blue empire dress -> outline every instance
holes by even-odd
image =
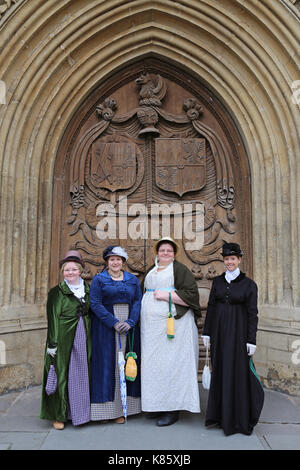
[[[91,420],[98,420],[113,419],[123,416],[123,412],[120,394],[119,371],[117,360],[119,348],[119,339],[113,325],[119,321],[127,321],[131,327],[128,334],[132,335],[134,326],[134,338],[133,349],[137,354],[138,375],[134,382],[127,381],[127,415],[137,414],[141,412],[140,397],[140,336],[139,321],[142,295],[138,279],[129,272],[124,271],[124,277],[122,281],[114,281],[106,270],[93,278],[90,290],[90,298],[92,313],[92,365],[91,388]],[[128,335],[122,334],[121,339],[121,344],[124,355],[128,352]]]

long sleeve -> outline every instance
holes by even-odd
[[[59,292],[57,288],[54,288],[49,291],[48,295],[47,304],[47,318],[48,322],[47,341],[47,347],[52,348],[56,348],[58,344],[59,326],[59,316],[61,309],[61,301]]]
[[[93,280],[90,287],[90,302],[91,308],[94,314],[107,326],[111,328],[118,322],[118,319],[110,312],[103,306],[102,299],[102,289],[101,280],[96,276]]]
[[[256,345],[256,336],[258,320],[257,297],[257,286],[255,282],[251,280],[250,286],[249,293],[247,297],[246,305],[247,311],[247,342]]]
[[[189,308],[193,310],[195,317],[201,318],[201,312],[199,302],[199,294],[197,284],[191,272],[186,266],[179,262],[175,260],[173,264],[174,268],[174,282],[175,290],[177,294],[189,307],[182,306],[178,304],[175,304],[177,314],[176,317],[180,318],[184,314],[186,313]]]
[[[205,322],[203,330],[203,335],[210,336],[211,336],[211,325],[213,320],[215,301],[215,294],[216,284],[214,279],[213,281],[209,297],[207,310],[206,315]]]
[[[134,279],[135,281],[135,291],[134,296],[129,314],[129,318],[126,320],[128,324],[132,327],[135,326],[138,321],[140,316],[141,306],[142,294],[140,285],[138,279]]]

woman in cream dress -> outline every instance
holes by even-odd
[[[146,274],[143,284],[144,293],[142,301],[141,318],[141,389],[142,411],[150,412],[150,416],[158,417],[157,426],[165,426],[175,423],[179,417],[179,410],[185,410],[196,413],[200,412],[200,405],[197,375],[199,347],[198,342],[198,330],[194,316],[200,316],[198,289],[194,277],[186,266],[174,259],[179,247],[172,239],[166,237],[155,244],[155,250],[157,254],[155,265]],[[171,293],[172,313],[175,319],[175,337],[171,339],[167,338],[166,327],[169,309],[169,292]]]

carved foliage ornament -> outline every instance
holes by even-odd
[[[6,11],[7,13],[13,5],[13,4],[20,3],[24,0],[0,0],[0,18],[5,15]]]

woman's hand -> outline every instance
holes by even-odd
[[[168,302],[169,300],[169,292],[167,291],[162,291],[158,289],[154,291],[154,296],[156,300],[160,300]],[[172,303],[173,303],[184,306],[188,306],[178,295],[177,293],[173,291],[171,294],[171,299]]]
[[[121,333],[121,330],[122,322],[119,321],[117,322],[113,325],[113,327],[118,333]]]
[[[201,337],[203,341],[203,343],[206,348],[210,346],[210,336],[206,335],[202,335]]]
[[[127,322],[120,322],[120,321],[114,324],[114,328],[118,333],[122,334],[127,332],[131,327]]]
[[[257,346],[250,343],[246,343],[247,351],[248,355],[251,356],[255,353],[256,347]]]
[[[122,322],[121,321],[120,333],[123,334],[128,332],[131,327],[126,321]]]
[[[57,346],[56,348],[47,348],[47,352],[50,356],[54,358],[56,354],[57,350]]]
[[[155,290],[153,296],[154,294],[155,299],[158,300],[168,301],[169,299],[169,292],[159,290]]]

